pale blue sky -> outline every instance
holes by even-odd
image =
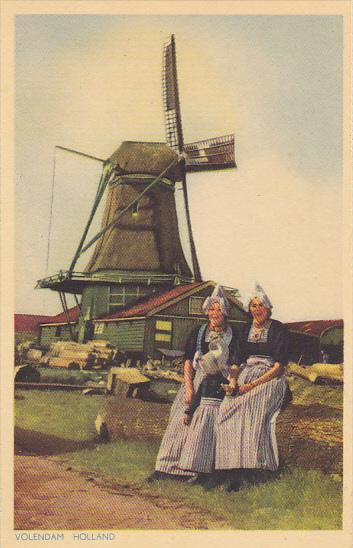
[[[341,232],[342,18],[338,16],[185,16],[166,17],[148,16],[17,16],[16,32],[17,136],[17,218],[19,231],[25,226],[24,237],[17,245],[18,257],[27,257],[30,270],[17,269],[17,312],[50,312],[58,311],[57,297],[32,290],[35,280],[45,275],[45,260],[54,144],[67,146],[103,157],[109,156],[123,140],[164,140],[163,114],[160,85],[162,44],[170,32],[176,35],[179,80],[185,141],[235,132],[238,170],[191,176],[189,182],[192,220],[203,277],[238,287],[244,295],[256,279],[263,283],[275,303],[279,320],[341,317]],[[57,157],[52,238],[49,273],[68,266],[85,221],[100,167],[62,154]]]

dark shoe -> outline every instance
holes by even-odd
[[[186,480],[186,483],[193,485],[200,485],[204,483],[208,475],[207,474],[199,473],[194,476],[190,477]]]
[[[240,490],[241,484],[240,480],[233,480],[229,482],[229,483],[226,487],[225,491],[228,492],[236,492]]]
[[[221,477],[223,478],[224,490],[227,492],[234,492],[239,491],[243,481],[242,471],[238,469],[231,469],[222,471]]]
[[[148,477],[146,481],[149,483],[160,480],[169,480],[185,482],[189,481],[189,480],[194,478],[194,476],[184,475],[174,474],[157,471],[155,471]]]
[[[164,477],[168,475],[161,473],[163,472],[155,471],[146,479],[147,483],[152,483],[159,480],[164,478]]]
[[[205,491],[207,491],[220,487],[226,483],[227,481],[228,476],[226,472],[224,471],[213,471],[212,473],[204,474],[202,485]]]
[[[193,476],[188,475],[170,474],[166,474],[167,478],[165,479],[175,480],[173,481],[178,481],[186,483],[193,483],[194,478],[198,476],[191,475]]]
[[[272,481],[278,478],[280,474],[277,470],[275,471],[264,469],[243,469],[242,473],[242,477],[245,484],[249,486],[255,486],[253,485],[263,484],[269,481]]]
[[[198,475],[194,475],[196,476],[192,476],[185,480],[185,484],[186,483],[190,485],[195,485],[199,483],[200,481],[200,479]]]

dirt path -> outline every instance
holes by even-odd
[[[15,529],[79,529],[83,530],[94,529],[112,530],[121,529],[187,529],[228,528],[225,523],[179,502],[172,502],[161,498],[157,495],[142,496],[127,485],[115,485],[113,489],[100,485],[95,478],[83,475],[47,458],[35,456],[19,456],[15,455]]]

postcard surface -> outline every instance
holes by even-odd
[[[1,383],[2,541],[4,546],[80,546],[178,545],[252,544],[256,546],[352,546],[352,368],[352,191],[350,163],[350,2],[314,2],[64,2],[2,1],[2,160]]]

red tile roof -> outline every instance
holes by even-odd
[[[316,320],[310,321],[294,322],[286,323],[286,325],[290,331],[298,331],[312,335],[320,336],[325,330],[331,327],[343,327],[343,320]]]
[[[76,306],[69,309],[68,310],[68,314],[70,322],[73,322],[78,320],[79,316],[79,308],[80,307]],[[52,323],[57,323],[66,322],[67,320],[66,316],[64,312],[62,312],[57,315],[52,317]]]
[[[177,286],[167,292],[160,294],[154,296],[129,308],[110,315],[104,316],[103,320],[119,318],[126,318],[138,316],[144,316],[149,312],[162,305],[198,287],[205,285],[205,282],[198,282],[194,283]],[[50,324],[67,323],[66,315],[62,312],[54,316],[45,317],[40,323]],[[76,306],[68,310],[69,318],[71,322],[77,321],[79,317],[79,308]]]
[[[206,285],[205,282],[196,282],[194,283],[176,286],[172,289],[166,292],[154,296],[127,309],[105,316],[101,319],[107,320],[110,319],[136,317],[143,317],[155,309],[188,292],[198,287]]]
[[[42,324],[50,324],[67,323],[67,319],[65,314],[66,313],[62,312],[58,314],[53,316],[48,316],[47,319],[40,322]],[[76,306],[69,309],[68,308],[68,313],[70,322],[74,322],[78,320],[79,316],[79,310],[78,306]]]
[[[15,333],[36,333],[38,328],[39,324],[44,323],[51,320],[52,316],[37,315],[29,314],[14,314],[14,323]]]

